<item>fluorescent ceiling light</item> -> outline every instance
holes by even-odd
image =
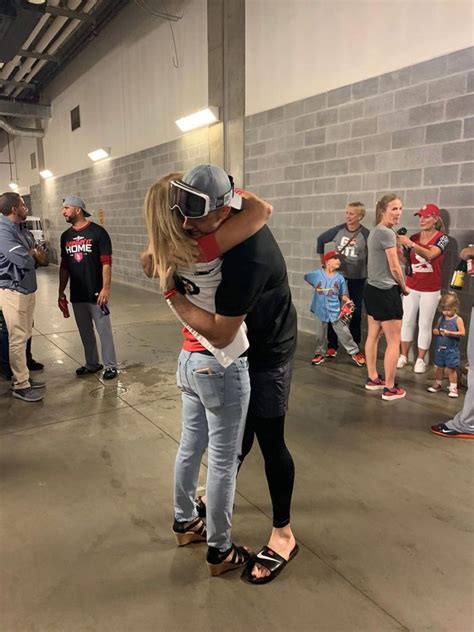
[[[46,169],[41,171],[40,170],[40,175],[44,180],[53,176],[53,174],[50,170]]]
[[[218,108],[216,107],[209,106],[195,113],[177,120],[175,122],[181,131],[185,132],[205,126],[211,125],[219,120],[218,115]]]
[[[107,158],[110,154],[110,148],[100,148],[98,149],[93,151],[89,153],[88,152],[88,156],[93,162]]]
[[[19,187],[19,185],[15,182],[11,181],[9,185],[10,189],[14,191],[18,191]]]

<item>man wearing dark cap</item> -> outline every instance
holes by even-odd
[[[14,397],[27,402],[35,402],[43,400],[44,394],[42,389],[46,386],[44,382],[30,379],[26,356],[27,340],[31,337],[37,285],[35,267],[35,262],[44,263],[46,254],[39,248],[31,244],[22,232],[20,226],[27,218],[28,210],[22,197],[16,193],[9,192],[0,195],[0,307],[7,326],[9,342],[9,361],[13,377],[13,388],[12,393]]]
[[[248,352],[252,392],[243,443],[241,461],[248,454],[256,435],[264,457],[266,474],[273,506],[273,529],[268,545],[259,552],[255,561],[244,571],[244,578],[251,583],[266,583],[275,578],[299,550],[290,527],[290,508],[294,477],[294,463],[284,441],[284,424],[288,401],[296,339],[296,312],[292,303],[285,262],[279,248],[268,227],[264,226],[256,234],[223,255],[222,278],[215,297],[216,314],[199,309],[178,292],[171,293],[171,302],[181,317],[215,346],[221,348],[232,342],[244,320],[247,326],[250,345]],[[228,175],[220,168],[209,165],[200,165],[187,173],[170,191],[170,206],[183,216],[183,226],[194,239],[215,231],[229,216],[232,185]]]
[[[61,235],[61,258],[58,305],[62,311],[67,303],[64,292],[70,279],[70,298],[85,354],[85,364],[76,370],[76,375],[81,376],[96,373],[105,367],[103,379],[114,379],[117,375],[117,365],[108,305],[111,279],[112,247],[109,235],[103,227],[89,220],[90,215],[83,200],[75,195],[68,195],[63,200],[63,217],[72,226]],[[100,337],[103,364],[100,364],[93,322]]]

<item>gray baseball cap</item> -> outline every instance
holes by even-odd
[[[69,195],[63,198],[63,206],[71,206],[76,207],[82,209],[85,217],[90,217],[91,214],[86,211],[86,207],[85,203],[79,196],[75,195]]]
[[[228,175],[222,168],[211,165],[199,165],[187,172],[182,179],[183,182],[197,190],[208,195],[210,199],[210,210],[214,210],[221,207],[231,205],[233,197],[233,187]]]

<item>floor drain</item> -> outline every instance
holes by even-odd
[[[108,398],[117,397],[127,392],[129,390],[125,387],[121,386],[103,386],[98,388],[91,391],[90,395],[95,398],[100,399]]]

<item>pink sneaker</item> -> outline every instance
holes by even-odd
[[[392,388],[385,387],[382,394],[382,399],[386,401],[391,401],[403,398],[406,396],[406,391],[402,388],[396,385]]]
[[[385,388],[385,382],[384,378],[380,375],[375,379],[373,380],[369,377],[366,382],[365,387],[367,390],[380,390]]]

